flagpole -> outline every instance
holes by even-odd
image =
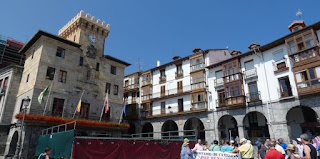
[[[100,117],[100,120],[99,121],[101,122],[103,114],[105,107],[105,102],[107,100],[109,99],[106,98],[107,96],[107,94],[106,94],[105,101],[104,101],[104,105],[103,105]],[[107,89],[107,92],[105,93],[107,93],[110,91]],[[107,104],[109,104],[108,101]]]
[[[77,106],[76,105],[75,111],[73,115],[73,119],[75,115],[77,110]],[[79,102],[82,98],[85,90],[83,90],[82,94],[79,100]]]
[[[45,114],[45,113],[47,106],[49,98],[50,98],[51,92],[53,81],[53,79],[50,85],[49,92],[46,102],[45,107],[43,113],[44,116]]]

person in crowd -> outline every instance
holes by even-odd
[[[204,141],[203,148],[204,151],[208,151],[209,150],[208,146],[208,142],[206,141]]]
[[[266,139],[265,143],[265,147],[269,148],[268,147],[268,143],[270,142],[270,139]]]
[[[285,157],[282,153],[277,150],[276,150],[275,146],[276,146],[275,142],[272,142],[272,141],[268,143],[268,146],[269,150],[266,154],[264,158],[265,159],[285,159]]]
[[[283,156],[287,155],[285,154],[285,150],[278,144],[277,143],[275,138],[273,138],[272,137],[271,142],[273,142],[275,146],[275,149],[283,154]]]
[[[298,153],[299,156],[303,156],[303,152],[304,146],[302,142],[301,143],[301,138],[297,138],[297,145],[296,146]]]
[[[250,144],[246,142],[248,141],[244,138],[243,137],[240,141],[240,145],[242,145],[231,152],[233,153],[237,153],[240,152],[242,159],[252,159],[253,157],[253,146]]]
[[[189,143],[189,139],[187,138],[185,138],[183,143],[181,147],[181,151],[184,147],[183,144],[187,142],[188,143]]]
[[[223,145],[220,150],[223,151],[233,151],[233,149],[230,145],[228,140],[225,140],[223,144]]]
[[[259,157],[260,155],[261,159],[264,159],[266,153],[268,149],[265,145],[265,143],[257,142],[259,143],[255,142],[260,145],[257,145],[258,149]]]
[[[189,145],[189,140],[188,142],[184,142],[183,145],[183,147],[180,154],[180,159],[193,159],[193,153],[190,148]]]
[[[317,153],[315,147],[310,143],[309,136],[307,134],[303,134],[300,136],[301,140],[301,141],[304,145],[303,156],[299,156],[296,158],[301,159],[317,159]]]
[[[202,151],[203,149],[201,142],[201,139],[198,139],[198,141],[194,148],[193,147],[192,151]]]
[[[278,141],[280,146],[284,149],[286,149],[287,148],[287,144],[285,143],[284,142],[282,138],[279,138]],[[285,150],[285,152],[287,156],[287,152]]]
[[[318,159],[319,157],[319,151],[320,145],[315,142],[315,140],[312,140],[312,144],[316,149]]]
[[[212,145],[210,146],[209,150],[212,151],[220,151],[220,148],[217,140],[214,140]]]
[[[240,141],[239,137],[237,136],[236,135],[235,142],[239,143]]]
[[[234,150],[236,146],[235,145],[235,141],[233,140],[230,141],[230,145]]]
[[[298,156],[300,156],[295,153],[296,149],[296,146],[292,144],[288,144],[286,149],[284,149],[288,152],[287,155],[290,156],[286,159],[297,159]]]
[[[50,159],[49,156],[51,152],[51,148],[47,147],[46,149],[45,147],[45,152],[41,154],[40,154],[38,159]]]

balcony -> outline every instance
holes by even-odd
[[[284,91],[279,89],[278,87],[278,91],[279,99],[282,100],[288,99],[294,97],[292,93],[292,89],[291,85],[287,88],[289,89],[284,90]]]
[[[319,78],[317,79],[313,79],[308,81],[304,81],[300,83],[297,83],[297,90],[299,95],[301,96],[306,95],[315,94],[320,92],[320,80]]]
[[[225,99],[216,99],[216,106],[219,107],[225,107],[226,106]]]
[[[167,97],[180,96],[178,95],[183,94],[191,91],[191,86],[189,85],[187,86],[182,87],[182,89],[179,89],[177,88],[165,90],[164,92],[157,92],[153,93],[153,98],[160,98]]]
[[[224,87],[224,82],[223,78],[217,78],[219,79],[215,79],[214,82],[215,86],[214,84],[215,88],[221,87]]]
[[[143,86],[147,85],[152,84],[152,80],[143,80],[142,82],[142,86]]]
[[[184,77],[183,76],[183,70],[181,70],[176,72],[175,73],[175,77],[176,79]]]
[[[254,92],[248,93],[246,94],[248,106],[251,107],[249,106],[254,106],[261,105],[262,103],[261,98],[260,91],[258,92]]]
[[[231,107],[241,106],[245,106],[246,104],[246,100],[245,98],[244,91],[242,90],[238,91],[231,91],[226,93],[226,97],[225,98],[226,102],[226,106]]]
[[[274,73],[277,73],[285,71],[289,69],[286,59],[284,59],[279,61],[273,62]]]
[[[247,80],[251,79],[256,78],[258,77],[257,73],[257,69],[254,67],[255,68],[247,69],[243,72],[244,76],[244,79]]]
[[[139,89],[139,83],[134,83],[136,84],[126,85],[124,86],[124,90],[125,92],[135,89]]]
[[[152,98],[152,94],[147,94],[149,95],[142,95],[141,98],[142,98],[142,102],[147,102],[151,100]]]
[[[207,105],[205,101],[202,102],[192,103],[192,108],[191,106],[190,111],[202,110],[206,110],[207,109]]]
[[[166,75],[161,75],[159,78],[159,83],[165,83],[166,81]]]
[[[224,79],[225,77],[225,82],[230,82],[238,80],[242,80],[242,73],[240,72],[237,73],[225,76]]]
[[[176,108],[173,107],[180,107],[176,105],[177,106],[170,107],[172,106],[166,107],[165,111],[164,109],[158,110],[151,115],[146,117],[147,118],[152,118],[163,117],[174,116],[178,115],[194,113],[199,112],[207,111],[206,104],[207,103],[203,103],[196,106],[192,107],[192,105],[183,105],[183,111],[178,110],[181,108],[176,109]],[[147,115],[146,113],[145,115]]]
[[[124,119],[127,120],[137,120],[138,118],[138,105],[134,104],[135,105],[127,105],[126,108],[126,116],[124,116]]]

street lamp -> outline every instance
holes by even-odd
[[[24,107],[22,108],[23,112],[23,117],[21,122],[21,126],[20,133],[17,144],[15,154],[13,157],[14,159],[18,159],[20,158],[19,156],[21,148],[22,140],[22,133],[24,129],[24,122],[25,116],[27,109],[28,105],[29,107],[30,101],[31,101],[29,97],[27,95],[27,98],[24,98],[22,101]]]

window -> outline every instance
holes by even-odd
[[[119,86],[118,85],[114,85],[113,93],[114,95],[118,95],[118,90]]]
[[[1,79],[0,82],[0,88],[2,88],[3,79]],[[1,92],[0,91],[0,93],[1,93]]]
[[[279,49],[281,50],[278,50],[274,52],[273,53],[273,59],[275,62],[280,61],[284,59],[284,54],[283,49]]]
[[[205,104],[206,100],[205,101],[206,96],[204,92],[200,92],[202,93],[197,93],[191,94],[191,98],[192,108],[195,109],[200,109],[205,108]]]
[[[161,78],[165,78],[166,77],[165,72],[165,70],[160,70],[160,76]]]
[[[183,91],[183,85],[182,81],[178,81],[177,84],[177,89],[178,93],[182,93]]]
[[[52,115],[55,116],[62,116],[64,103],[65,99],[54,98],[52,110]]]
[[[91,70],[89,69],[87,69],[86,75],[86,79],[88,82],[91,78]]]
[[[33,60],[34,56],[36,50],[34,49],[31,56],[33,57],[31,57]]]
[[[248,60],[250,61],[247,61],[244,63],[246,71],[247,70],[254,68],[254,64],[253,60]]]
[[[63,58],[65,57],[65,49],[64,49],[60,47],[58,47],[56,52],[56,56]]]
[[[125,80],[125,87],[126,89],[129,85],[129,80]]]
[[[76,41],[76,35],[74,35],[74,41]]]
[[[252,82],[248,83],[249,91],[249,95],[250,101],[259,100],[259,94],[257,85],[256,81],[254,82]]]
[[[277,79],[279,80],[280,88],[280,94],[281,98],[285,97],[292,96],[292,94],[290,82],[288,76],[285,77]]]
[[[179,99],[178,100],[178,110],[179,112],[183,112],[184,111],[183,106],[183,98]]]
[[[83,57],[80,57],[79,64],[79,66],[83,66]]]
[[[109,92],[107,93],[110,94],[111,84],[110,83],[106,83],[106,86],[105,93]]]
[[[88,119],[90,107],[90,104],[89,103],[81,102],[80,117],[81,118]]]
[[[218,106],[225,106],[225,93],[224,89],[219,90],[217,91],[218,95]]]
[[[182,77],[183,75],[182,64],[180,64],[176,66],[176,77]]]
[[[54,79],[55,69],[56,68],[49,67],[47,68],[46,79],[53,80]]]
[[[204,68],[203,60],[203,56],[200,56],[192,59],[190,59],[190,62],[191,72]]]
[[[96,65],[96,71],[99,71],[99,68],[100,64],[98,62]]]
[[[117,75],[116,74],[116,67],[115,66],[111,66],[111,74]]]
[[[7,88],[8,82],[8,77],[6,77],[3,84],[3,89],[2,89],[5,94]]]
[[[165,96],[165,85],[164,85],[162,86],[161,87],[161,97]]]
[[[303,33],[297,35],[287,40],[286,41],[287,46],[290,54],[294,54],[294,53],[308,49],[315,46],[315,41],[316,41],[314,36],[313,35],[313,30],[310,30]]]
[[[234,61],[223,65],[223,69],[226,83],[227,82],[229,82],[240,79],[242,78],[239,78],[239,71],[238,66],[239,68],[239,63],[238,61]],[[253,63],[250,63],[246,66],[248,67],[252,67]]]
[[[62,70],[60,70],[59,77],[58,81],[64,83],[66,83],[67,72]]]
[[[161,113],[162,115],[165,114],[166,107],[165,106],[165,102],[161,102]]]
[[[195,73],[190,76],[191,78],[191,87],[194,91],[194,89],[198,89],[205,88],[205,74],[202,72],[198,72],[196,73]]]
[[[26,83],[28,83],[29,77],[29,73],[27,76]]]
[[[319,82],[320,76],[320,66],[311,68],[298,72],[295,73],[295,74],[297,85],[298,88],[302,88],[309,87],[311,85],[316,85],[320,84],[320,80]]]

